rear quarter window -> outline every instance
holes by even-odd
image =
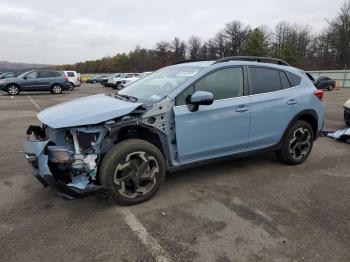
[[[75,77],[75,76],[74,72],[67,72],[67,76],[70,77]]]
[[[301,77],[300,77],[297,75],[290,72],[287,72],[287,74],[293,87],[295,86],[299,86],[301,82]]]
[[[281,83],[283,89],[290,88],[291,86],[290,82],[286,74],[286,73],[281,71],[280,73]]]

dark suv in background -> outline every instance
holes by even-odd
[[[16,74],[12,72],[7,72],[5,73],[0,73],[0,79],[4,79],[16,77]]]
[[[64,90],[69,90],[70,86],[67,75],[66,77],[63,72],[47,70],[32,70],[22,74],[17,77],[13,78],[9,78],[0,80],[0,89],[6,92],[10,95],[18,95],[22,91],[49,91],[54,94],[60,94]]]

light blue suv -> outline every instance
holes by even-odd
[[[105,192],[114,200],[123,204],[135,204],[145,201],[153,196],[161,185],[166,173],[210,161],[233,156],[240,156],[263,151],[275,151],[278,159],[286,164],[295,165],[304,162],[312,150],[313,143],[322,129],[324,120],[324,108],[321,101],[324,93],[317,89],[303,71],[292,67],[282,60],[256,57],[229,57],[216,61],[193,62],[181,63],[161,69],[133,83],[112,97],[101,94],[82,98],[48,108],[37,114],[43,126],[30,126],[27,131],[28,136],[25,146],[26,157],[36,170],[36,176],[45,186],[52,185],[60,195],[71,198],[89,195],[98,192]]]

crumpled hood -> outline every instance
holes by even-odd
[[[77,99],[50,107],[40,112],[37,116],[40,121],[53,128],[62,128],[75,126],[96,124],[118,117],[125,115],[131,112],[141,105],[143,103],[134,103],[120,100],[103,94],[90,96]]]

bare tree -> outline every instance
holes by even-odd
[[[189,59],[191,60],[195,60],[199,58],[200,54],[199,54],[201,46],[201,40],[200,38],[195,36],[191,36],[188,41],[187,50],[189,55]]]
[[[155,50],[157,55],[160,59],[161,65],[163,66],[167,64],[169,56],[170,46],[169,42],[162,41],[157,43],[156,42],[156,46]]]
[[[241,22],[237,21],[233,21],[231,22],[226,24],[224,31],[224,35],[227,41],[229,55],[233,56],[241,54],[241,53],[243,46],[247,39],[250,30],[249,26],[244,26]]]

